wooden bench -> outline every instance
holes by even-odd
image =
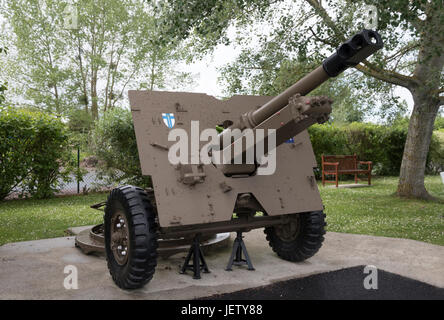
[[[355,184],[360,180],[357,175],[367,175],[368,179],[368,184],[371,185],[371,181],[372,161],[358,161],[356,154],[352,155],[322,155],[322,183],[324,187],[326,183],[335,183],[338,188],[338,176],[341,174],[350,174],[355,176]],[[327,180],[325,176],[335,176],[335,180]],[[359,168],[359,165],[367,165],[367,168]]]

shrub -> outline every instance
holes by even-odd
[[[94,122],[91,115],[87,111],[83,110],[73,110],[69,112],[67,125],[70,133],[70,140],[73,145],[79,147],[83,151],[87,151],[89,148],[89,144],[90,132],[93,126]]]
[[[328,155],[341,154],[346,154],[348,151],[344,148],[347,143],[347,138],[345,132],[335,125],[329,124],[328,123],[324,125],[317,125],[311,126],[308,130],[313,148],[319,168],[321,165],[321,158],[322,154]]]
[[[93,151],[99,160],[99,177],[109,182],[128,183],[143,187],[150,186],[150,178],[142,176],[131,112],[127,109],[115,108],[106,113],[102,118],[96,121],[93,133]]]
[[[395,126],[393,127],[383,127],[382,131],[385,131],[380,147],[383,153],[378,161],[380,165],[377,173],[381,175],[399,175],[408,130],[406,126]]]
[[[375,171],[380,171],[382,170],[381,166],[385,159],[385,154],[386,150],[382,148],[386,133],[385,128],[374,124],[356,123],[352,123],[347,126],[343,127],[347,140],[345,146],[348,151],[346,154],[357,154],[359,159],[366,160],[372,160],[376,162]]]
[[[435,119],[434,128],[436,130],[444,130],[444,116],[439,116]]]
[[[68,181],[69,171],[62,169],[68,166],[69,159],[68,136],[65,126],[59,119],[40,112],[22,110],[9,107],[0,110],[0,199],[4,199],[19,185],[23,195],[27,193],[36,198],[46,198],[52,196],[59,186],[60,181]]]
[[[374,173],[381,175],[399,175],[400,168],[407,134],[407,126],[402,123],[392,126],[386,126],[362,123],[353,123],[343,126],[338,126],[330,124],[320,125],[315,125],[309,128],[309,132],[318,165],[321,166],[321,154],[357,154],[358,159],[373,161],[374,169]],[[444,136],[438,132],[434,132],[427,162],[427,173],[435,173],[444,168]]]
[[[374,173],[378,175],[399,175],[407,132],[407,122],[401,122],[392,126],[386,126],[364,123],[353,123],[341,126],[332,124],[316,125],[309,127],[309,132],[318,165],[321,166],[321,154],[352,154],[356,153],[359,159],[373,161]],[[93,153],[99,158],[99,176],[106,177],[107,182],[129,183],[144,187],[150,186],[150,179],[142,176],[132,118],[129,110],[116,108],[106,113],[95,125],[93,133]],[[427,163],[427,172],[433,173],[444,169],[444,129],[441,133],[436,131],[433,137]],[[317,175],[321,175],[318,169]]]
[[[435,131],[431,142],[429,154],[428,164],[427,168],[429,173],[433,173],[435,174],[440,172],[444,172],[444,129],[440,129],[442,130]]]

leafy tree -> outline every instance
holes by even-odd
[[[94,119],[98,119],[99,109],[99,104],[103,105],[103,111],[113,108],[122,97],[128,85],[142,70],[145,65],[151,62],[150,51],[153,41],[154,27],[153,18],[142,1],[104,0],[82,0],[77,3],[78,13],[78,29],[68,30],[71,51],[76,53],[71,55],[72,63],[75,67],[78,81],[75,85],[79,92],[79,101],[84,105],[85,111],[89,108]],[[104,82],[104,87],[101,91],[99,84],[100,80]]]
[[[72,109],[82,109],[91,114],[93,119],[97,119],[100,113],[113,108],[120,103],[126,91],[130,88],[139,88],[138,83],[150,83],[144,87],[151,89],[165,86],[167,75],[171,74],[166,66],[181,59],[186,52],[179,44],[170,41],[167,45],[159,40],[155,6],[142,0],[80,0],[73,5],[53,0],[12,0],[3,3],[2,7],[10,29],[9,43],[17,52],[16,57],[9,62],[17,67],[9,75],[15,79],[14,83],[23,85],[26,99],[48,111],[65,115],[70,114]],[[74,18],[75,23],[70,24],[68,18]]]
[[[26,98],[42,108],[54,113],[60,114],[65,103],[62,88],[67,79],[67,74],[62,66],[65,60],[64,43],[58,36],[60,32],[59,26],[62,22],[62,11],[56,1],[39,1],[14,0],[6,2],[6,8],[2,8],[10,26],[14,30],[15,40],[11,45],[17,52],[11,63],[16,65],[18,70],[14,70],[16,81],[22,85]],[[39,5],[43,3],[47,6],[44,11]]]
[[[231,22],[243,25],[244,29],[256,20],[265,19],[272,27],[272,34],[263,37],[265,42],[274,37],[279,38],[284,49],[289,52],[321,59],[363,26],[355,22],[355,15],[364,4],[375,5],[379,12],[378,29],[384,40],[385,48],[370,59],[354,67],[364,75],[365,86],[370,94],[376,96],[377,92],[389,93],[394,86],[400,86],[408,89],[413,96],[414,106],[409,125],[408,133],[404,150],[397,193],[401,196],[424,198],[430,198],[424,184],[426,160],[433,132],[433,125],[439,109],[444,103],[444,80],[443,75],[444,57],[444,7],[441,0],[395,0],[391,1],[375,0],[362,1],[340,0],[303,0],[294,2],[279,0],[229,0],[222,2],[215,0],[204,1],[194,0],[187,1],[165,0],[165,7],[169,8],[165,21],[170,21],[166,29],[170,33],[179,32],[178,37],[186,38],[192,35],[207,37],[205,44],[207,48],[225,40],[226,31]]]
[[[277,95],[300,79],[307,73],[316,68],[321,62],[302,59],[299,61],[290,60],[286,55],[278,46],[267,46],[257,52],[252,49],[244,49],[236,60],[232,63],[222,68],[221,73],[220,82],[224,85],[226,94],[230,96],[236,94]],[[325,95],[334,100],[335,104],[331,117],[334,122],[345,123],[364,120],[369,111],[371,104],[358,95],[356,91],[351,88],[349,83],[345,81],[344,77],[341,77],[335,81],[328,81],[312,92],[310,95]]]

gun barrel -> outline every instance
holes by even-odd
[[[272,115],[287,105],[290,97],[298,93],[302,95],[306,95],[307,94],[326,81],[330,78],[328,74],[324,71],[323,64],[311,72],[280,94],[272,99],[261,107],[253,112],[250,119],[254,125],[257,125],[264,121]]]
[[[382,48],[383,44],[381,37],[376,31],[368,30],[364,30],[356,34],[338,48],[336,52],[326,59],[323,64],[310,73],[305,76],[293,85],[261,107],[250,114],[248,118],[251,125],[256,126],[270,117],[288,104],[288,99],[295,94],[306,95],[330,78],[335,77],[340,74],[348,68],[357,65],[378,50]]]
[[[311,98],[303,97],[330,78],[335,77],[350,67],[355,66],[383,47],[381,36],[375,31],[369,30],[363,30],[345,42],[317,68],[280,94],[256,110],[251,110],[241,116],[239,121],[218,135],[218,143],[213,150],[222,150],[224,155],[228,153],[228,157],[221,168],[222,172],[228,176],[244,174],[252,174],[256,169],[256,164],[236,164],[236,158],[244,157],[249,149],[243,143],[241,152],[237,156],[232,152],[231,147],[237,141],[242,142],[243,133],[248,129],[274,129],[276,133],[276,147],[296,135],[315,123],[325,123],[331,111],[331,100],[325,97]]]

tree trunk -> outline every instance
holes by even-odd
[[[427,191],[424,184],[424,180],[427,157],[432,136],[434,124],[439,108],[439,101],[428,93],[427,90],[421,90],[421,88],[416,88],[411,90],[414,101],[414,108],[410,119],[408,131],[400,172],[400,177],[397,192],[398,196],[426,199],[432,198]]]
[[[96,120],[98,119],[98,104],[97,85],[97,70],[93,70],[92,72],[91,81],[91,111],[93,119]]]
[[[422,24],[421,29],[420,48],[418,54],[417,63],[413,72],[413,78],[416,82],[408,88],[412,94],[414,102],[414,106],[410,121],[401,167],[397,192],[399,196],[427,199],[433,198],[426,190],[424,182],[426,163],[433,132],[434,124],[440,105],[440,99],[438,94],[435,94],[441,85],[441,78],[444,65],[444,39],[443,37],[444,27],[441,22],[442,18],[442,10],[436,11],[430,6],[427,7],[427,24]]]
[[[78,45],[78,55],[79,65],[82,82],[82,94],[83,92],[82,103],[84,104],[85,112],[88,113],[88,102],[87,82],[86,78],[87,76],[83,69],[82,52],[82,47],[79,35],[77,33]]]

